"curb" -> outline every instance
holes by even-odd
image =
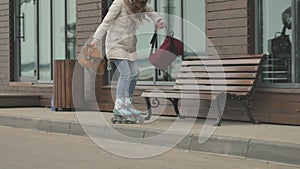
[[[274,142],[250,139],[219,136],[212,136],[204,143],[199,143],[199,136],[190,134],[184,136],[183,140],[174,147],[177,148],[192,151],[196,151],[241,157],[284,163],[296,165],[300,165],[300,145],[296,144]],[[70,135],[83,136],[87,136],[87,135],[79,122],[75,121],[66,121],[54,119],[47,119],[24,117],[1,115],[0,118],[0,126],[4,126],[28,129],[38,131],[57,133]],[[139,138],[143,139],[160,134],[161,132],[156,130],[135,128],[134,127],[126,128],[122,126],[114,126],[113,128],[119,132],[125,134],[130,137]],[[96,126],[88,125],[83,128],[88,127],[92,133],[89,133],[91,137],[98,137],[119,140],[119,138],[110,134],[111,133],[110,129],[105,126]],[[161,140],[156,143],[145,143],[161,146],[167,145],[169,140]],[[100,131],[105,134],[99,135]],[[180,135],[180,132],[175,135]]]

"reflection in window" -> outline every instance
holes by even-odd
[[[75,59],[76,57],[76,0],[67,0],[67,7],[68,5],[67,14],[67,50],[67,58],[70,59]]]
[[[53,0],[53,14],[55,14],[53,17],[53,37],[54,55],[54,59],[59,59],[63,60],[66,58],[65,53],[66,55],[65,48],[65,2],[61,0]]]
[[[262,6],[263,4],[263,53],[268,54],[266,62],[264,64],[263,78],[263,82],[268,84],[281,83],[292,83],[292,61],[291,48],[292,34],[291,27],[288,27],[286,22],[291,21],[291,17],[287,17],[288,12],[291,15],[289,8],[293,2],[290,0],[283,1],[281,0],[264,0]]]
[[[295,12],[295,18],[294,16],[295,24],[294,22],[295,27],[294,31],[293,31],[295,35],[295,66],[295,83],[300,83],[300,66],[297,64],[300,64],[300,47],[299,49],[300,43],[300,32],[299,34],[300,26],[300,0],[296,0],[294,8],[293,8]],[[293,28],[293,25],[292,26]]]

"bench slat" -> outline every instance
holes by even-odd
[[[178,85],[185,84],[189,84],[202,85],[200,84],[209,85],[253,85],[254,81],[255,80],[240,80],[242,79],[236,80],[231,80],[225,79],[221,80],[211,79],[208,80],[204,79],[199,80],[195,79],[176,79],[176,84],[180,84]]]
[[[199,91],[185,90],[181,90],[173,88],[174,89],[161,90],[151,90],[151,89],[143,91],[144,92],[153,92],[168,93],[180,92],[183,93],[191,93],[196,94],[194,93],[203,94],[219,94],[223,92],[221,91]],[[246,92],[237,91],[235,92],[229,92],[232,94],[241,95],[245,95],[248,93]]]
[[[180,68],[180,72],[257,72],[258,70],[258,66],[232,66],[224,67],[222,68],[218,66],[214,67],[207,67],[193,66],[191,67],[182,67]]]
[[[219,91],[196,91],[184,90],[180,90],[174,89],[172,90],[162,90],[164,91],[156,90],[147,90],[143,91],[142,96],[142,97],[146,97],[150,94],[148,93],[157,93],[157,94],[159,93],[161,97],[159,98],[163,98],[163,93],[169,94],[170,93],[181,93],[190,94],[211,95],[215,95],[215,96],[223,92]],[[235,92],[231,92],[229,93],[237,95],[241,96],[244,96],[248,94],[248,92],[244,92],[236,91]]]
[[[181,92],[165,93],[158,92],[152,91],[154,92],[144,92],[142,93],[142,97],[160,98],[169,98],[186,99],[204,100],[215,100],[217,95],[206,94],[192,93],[179,93]]]
[[[200,91],[204,90],[209,91],[218,91],[229,92],[234,91],[249,92],[251,90],[252,86],[213,86],[197,85],[175,85],[174,88],[180,90],[185,90]]]
[[[251,55],[237,56],[234,55],[230,56],[219,57],[213,56],[188,56],[183,59],[188,60],[214,60],[218,59],[222,60],[231,59],[239,59],[254,58],[258,58],[260,59],[264,56],[262,55]]]
[[[203,66],[216,65],[238,65],[236,66],[241,65],[258,64],[260,63],[261,59],[230,59],[228,60],[204,60],[198,61],[200,60],[188,61],[182,61],[181,65],[184,66],[199,65],[197,66],[205,65]]]
[[[207,78],[211,79],[220,78],[225,78],[229,79],[234,78],[256,78],[257,73],[205,73],[207,72],[199,73],[191,73],[193,72],[187,73],[182,72],[178,74],[177,79],[180,78],[196,78],[194,79],[201,78]]]

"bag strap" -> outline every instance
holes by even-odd
[[[171,49],[169,49],[173,52],[176,52],[176,49],[173,37],[174,36],[174,32],[168,30],[167,26],[165,26],[166,34],[166,38],[169,37],[171,42],[170,41],[171,47]],[[155,27],[154,33],[153,35],[150,42],[151,46],[151,49],[150,54],[152,54],[155,46],[157,46],[157,44],[158,30],[156,26]]]
[[[170,51],[173,53],[177,53],[177,49],[176,48],[173,36],[170,36]]]
[[[284,25],[282,29],[281,36],[284,36],[286,33],[286,26]]]
[[[151,45],[151,49],[150,54],[152,54],[155,46],[157,46],[157,35],[158,37],[157,33],[157,29],[156,28],[152,38],[151,39],[150,43]]]

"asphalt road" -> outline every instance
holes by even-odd
[[[300,166],[294,166],[283,164],[273,163],[255,160],[232,157],[207,154],[196,152],[190,152],[174,149],[161,155],[155,157],[144,159],[130,159],[116,156],[103,150],[95,144],[87,137],[83,137],[63,135],[11,128],[7,127],[0,127],[0,168],[3,169],[195,169],[278,169],[293,169],[300,168]]]

